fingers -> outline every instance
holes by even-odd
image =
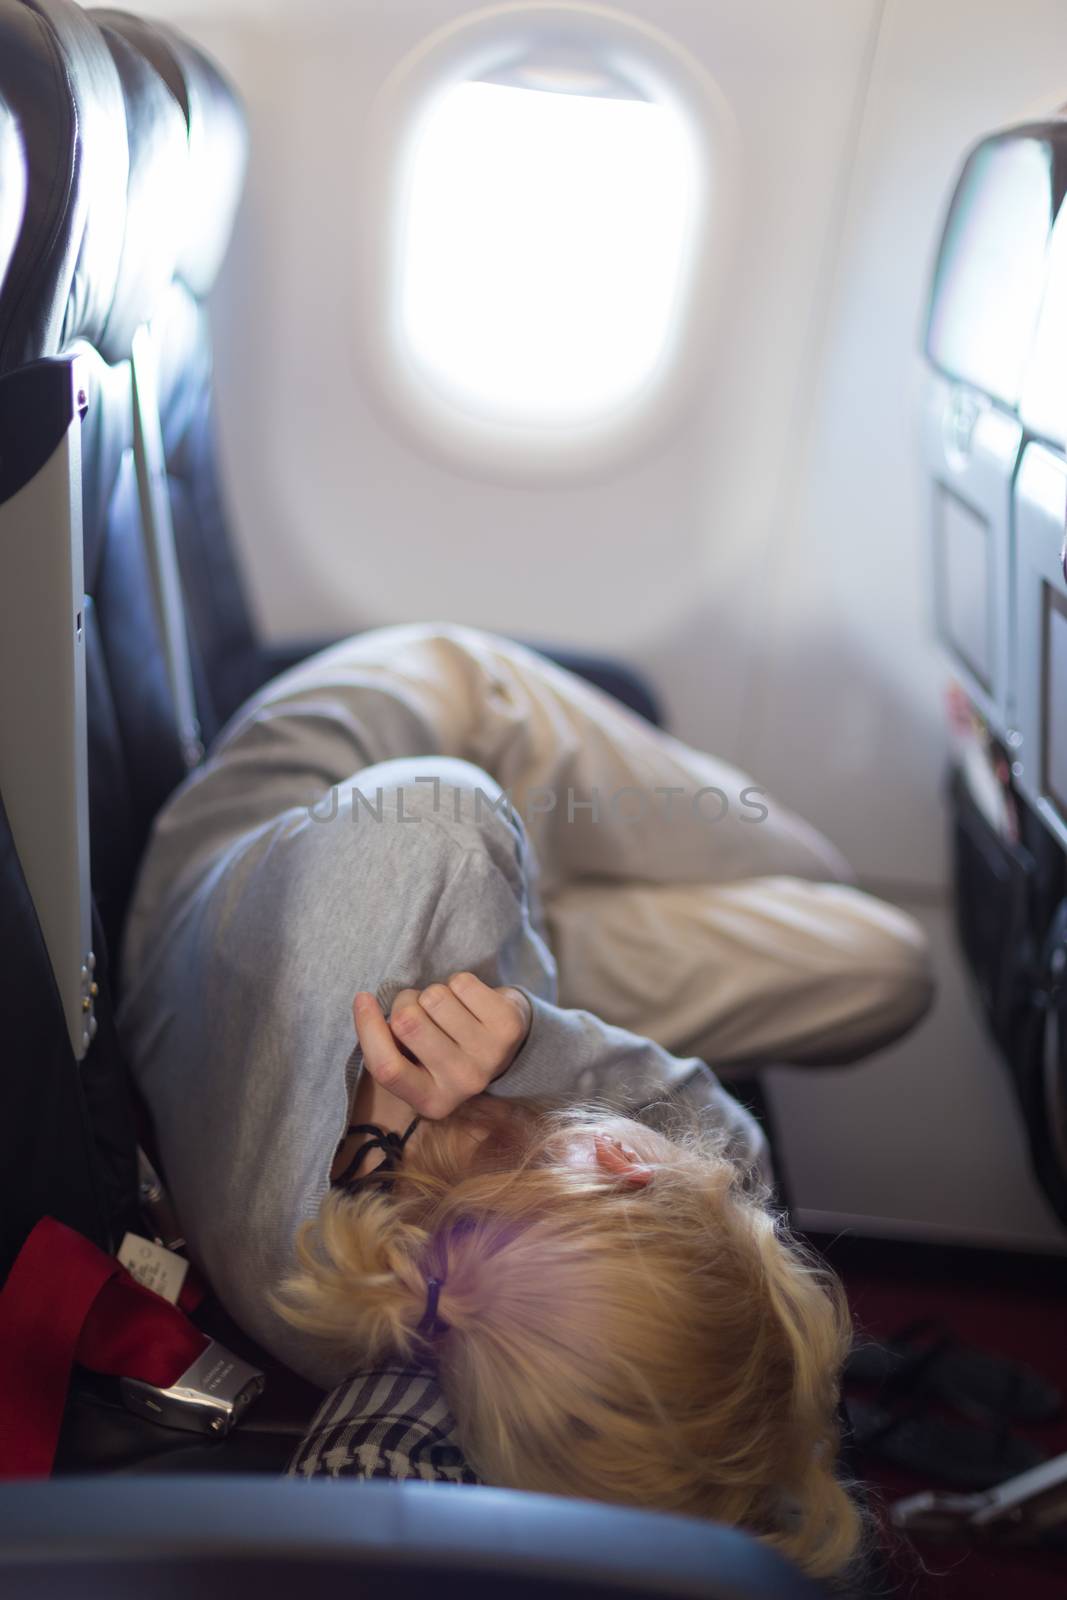
[[[448,1031],[439,1026],[437,1018],[421,1001],[420,992],[413,989],[402,990],[395,998],[387,1024],[395,1039],[404,1047],[426,1068],[433,1072],[452,1072],[460,1065],[463,1052],[460,1044]]]
[[[486,1086],[486,1074],[479,1064],[467,1057],[449,1037],[439,1030],[418,1003],[418,991],[410,990],[398,994],[388,1021],[374,995],[360,993],[355,999],[353,1014],[364,1063],[372,1078],[381,1088],[405,1103],[421,1116],[431,1120],[443,1118]]]
[[[407,1047],[394,1034],[393,1027],[386,1019],[375,996],[361,994],[356,997],[353,1013],[365,1067],[379,1086],[423,1117],[434,1119],[446,1116],[463,1098],[447,1092],[419,1060],[405,1053]]]
[[[494,1053],[498,1064],[502,1053],[513,1055],[525,1040],[530,1024],[530,1006],[523,992],[508,987],[492,988],[467,971],[452,975],[448,981],[448,989],[478,1021],[494,1041]]]
[[[356,995],[353,1007],[353,1017],[365,1067],[376,1083],[423,1115],[431,1114],[424,1109],[429,1075],[418,1063],[407,1060],[401,1052],[376,998],[367,992]]]
[[[357,996],[352,1010],[365,1065],[375,1082],[427,1118],[441,1118],[468,1099],[481,1093],[509,1067],[526,1039],[532,1015],[530,1003],[520,990],[491,988],[469,972],[453,974],[446,984],[434,983],[422,990],[406,989],[396,994],[388,1020],[374,996],[363,992]]]
[[[452,989],[443,984],[432,984],[418,995],[418,1003],[429,1015],[434,1025],[452,1040],[462,1050],[476,1056],[483,1044],[484,1029],[477,1017],[457,996]]]

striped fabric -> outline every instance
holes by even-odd
[[[431,1371],[398,1366],[354,1375],[327,1395],[287,1468],[288,1475],[310,1479],[315,1476],[402,1479],[475,1484],[481,1481],[466,1464],[455,1436],[455,1424]]]

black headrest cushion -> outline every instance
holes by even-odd
[[[95,343],[101,338],[112,304],[124,234],[128,167],[125,118],[120,77],[99,30],[71,0],[2,0],[0,7],[0,97],[18,119],[27,166],[27,203],[0,302],[0,372],[58,352],[80,337]]]
[[[226,252],[243,183],[247,151],[247,135],[243,107],[235,90],[215,64],[190,41],[164,24],[149,22],[121,11],[106,9],[87,13],[100,25],[120,35],[149,62],[181,105],[187,124],[190,202],[184,220],[176,272],[196,297],[203,298],[210,292]]]
[[[118,70],[124,97],[129,163],[125,230],[114,298],[99,348],[107,361],[118,361],[128,355],[134,333],[161,303],[174,276],[186,215],[188,184],[188,159],[185,121],[177,100],[151,64],[119,34],[104,25],[100,31]]]
[[[0,290],[3,284],[23,219],[26,182],[25,157],[17,123],[11,110],[0,99]]]
[[[171,29],[114,11],[85,12],[71,0],[0,0],[0,107],[8,110],[0,145],[0,272],[8,268],[0,297],[0,373],[86,340],[111,363],[126,358],[136,326],[152,317],[175,276],[200,300],[210,291],[227,247],[244,174],[246,141],[243,111],[232,87],[200,50]],[[21,207],[20,162],[9,152],[20,138],[26,161],[25,205]]]

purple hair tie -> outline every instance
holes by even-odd
[[[443,1281],[431,1276],[427,1283],[427,1299],[424,1314],[416,1331],[429,1337],[436,1333],[445,1331],[449,1325],[438,1317],[438,1300]]]

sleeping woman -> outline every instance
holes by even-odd
[[[910,918],[854,888],[835,849],[736,770],[675,740],[528,649],[461,626],[375,629],[306,661],[249,700],[158,818],[137,885],[123,950],[122,1028],[191,1255],[235,1319],[281,1361],[325,1389],[378,1360],[432,1361],[469,1464],[485,1482],[667,1509],[733,1522],[777,1544],[816,1575],[839,1570],[857,1542],[857,1514],[834,1476],[836,1387],[850,1332],[840,1288],[790,1240],[769,1205],[769,1167],[761,1131],[704,1064],[849,1062],[901,1035],[927,1007],[931,988],[922,936]]]

